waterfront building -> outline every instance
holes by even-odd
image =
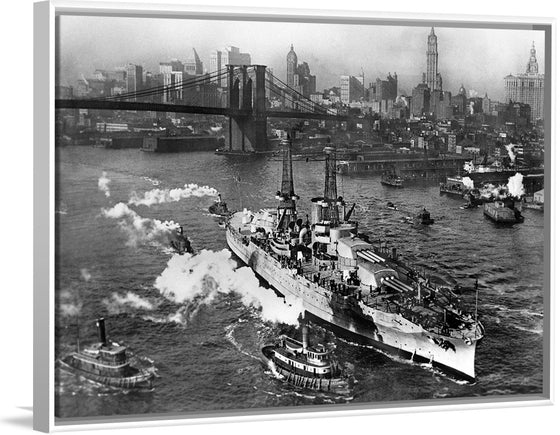
[[[510,74],[504,78],[505,94],[505,102],[517,102],[530,105],[531,110],[531,121],[534,122],[539,119],[542,119],[544,115],[544,90],[545,92],[544,74],[539,74],[538,63],[536,57],[536,50],[533,42],[530,52],[529,62],[527,63],[526,72],[515,75]]]

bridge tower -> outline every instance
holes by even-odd
[[[253,152],[267,149],[267,119],[265,111],[266,107],[265,90],[265,78],[266,66],[262,65],[244,66],[238,67],[228,64],[228,87],[229,91],[228,106],[234,113],[229,118],[229,140],[228,147],[229,151]]]

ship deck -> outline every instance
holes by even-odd
[[[229,224],[235,232],[253,242],[269,255],[281,263],[283,268],[291,269],[295,273],[318,285],[327,292],[337,296],[341,299],[350,295],[352,300],[359,300],[371,308],[388,313],[400,315],[415,324],[419,325],[425,330],[435,334],[464,339],[468,337],[472,340],[481,337],[477,333],[474,319],[464,315],[458,308],[454,307],[450,295],[436,290],[431,298],[426,295],[429,288],[427,282],[423,281],[423,297],[419,302],[417,291],[399,292],[385,286],[367,289],[360,285],[352,284],[344,279],[342,270],[336,268],[336,261],[320,261],[316,259],[297,261],[275,254],[269,246],[269,239],[251,232],[250,225],[242,224],[241,212],[232,216]],[[390,257],[374,248],[377,254],[385,258],[391,269],[405,271],[406,267],[398,263],[392,264]],[[444,327],[444,310],[449,320],[452,316],[456,322],[456,327]],[[414,283],[406,283],[414,288]],[[447,306],[447,311],[442,307]]]

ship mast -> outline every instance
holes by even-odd
[[[330,222],[331,227],[335,227],[340,224],[339,211],[339,206],[342,206],[342,198],[338,198],[337,192],[336,175],[336,155],[335,148],[331,147],[326,147],[324,151],[326,155],[325,162],[325,178],[324,199],[327,208],[323,215],[325,220]]]
[[[279,202],[277,210],[278,224],[277,229],[279,230],[288,228],[288,226],[291,222],[295,222],[297,216],[296,205],[295,201],[300,198],[294,192],[292,161],[292,139],[291,135],[288,135],[288,139],[282,142],[283,150],[283,170],[282,175],[281,190],[277,192],[276,198]]]

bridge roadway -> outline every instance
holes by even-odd
[[[164,103],[116,101],[85,99],[55,99],[55,109],[86,109],[109,110],[146,111],[184,113],[218,115],[233,117],[249,117],[253,115],[252,109],[240,109],[213,107],[196,106]],[[262,114],[268,118],[286,118],[327,120],[338,121],[347,121],[353,117],[346,115],[337,115],[318,113],[291,111],[266,111]]]

